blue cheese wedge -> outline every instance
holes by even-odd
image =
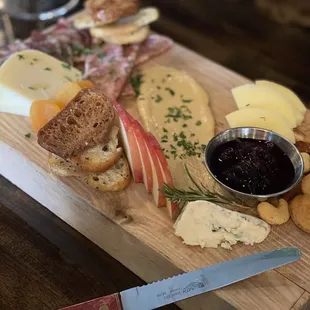
[[[0,68],[0,112],[4,112],[27,116],[29,116],[30,107],[33,101],[53,98],[60,89],[67,83],[71,81],[81,80],[81,72],[68,64],[60,61],[55,58],[37,50],[25,50],[11,55],[3,64]]]
[[[270,231],[270,226],[265,222],[255,217],[226,209],[212,203],[205,201],[195,201],[187,204],[186,208],[179,217],[174,226],[176,235],[182,238],[185,244],[193,246],[198,245],[203,248],[206,247],[217,248],[219,245],[224,248],[229,249],[238,242],[241,242],[247,245],[251,245],[262,242],[268,235]]]

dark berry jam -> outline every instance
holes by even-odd
[[[294,166],[288,156],[275,144],[271,141],[239,138],[238,139],[224,143],[215,148],[210,164],[210,169],[218,180],[231,188],[244,193],[259,195],[266,195],[282,191],[288,187],[292,182],[295,176]]]

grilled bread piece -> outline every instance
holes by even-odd
[[[87,149],[99,144],[107,142],[115,117],[115,113],[112,105],[103,93],[90,89],[83,89],[69,102],[67,106],[42,128],[38,131],[38,144],[50,152],[59,156],[65,159],[75,156],[77,156]]]
[[[104,192],[111,191],[120,191],[127,187],[130,182],[130,169],[127,160],[122,156],[119,161],[110,169],[103,173],[97,174],[93,174],[82,178],[86,183],[96,189]]]
[[[59,176],[66,177],[74,176],[79,177],[87,184],[101,191],[119,191],[125,188],[129,184],[130,180],[130,171],[129,166],[127,160],[123,157],[120,158],[113,167],[103,173],[90,173],[82,170],[80,166],[70,160],[65,160],[56,155],[52,154],[51,155],[48,161],[51,172]]]
[[[136,15],[123,18],[116,22],[111,24],[100,26],[94,25],[90,27],[94,27],[91,31],[92,35],[98,38],[102,38],[107,37],[123,35],[129,35],[137,31],[142,27],[146,26],[155,21],[159,18],[159,13],[158,9],[152,7],[148,7],[140,10]],[[85,25],[86,15],[84,18],[84,21],[81,17],[76,23],[81,25],[81,26]]]
[[[90,31],[92,36],[101,39],[106,42],[108,43],[120,45],[124,45],[128,44],[139,43],[145,40],[149,33],[149,26],[140,27],[137,31],[127,34],[118,35],[104,36],[101,35],[101,28],[92,28]]]
[[[104,172],[110,168],[120,159],[122,152],[122,148],[118,147],[118,137],[117,137],[119,129],[114,125],[110,133],[110,141],[106,144],[101,144],[93,147],[85,151],[80,155],[71,159],[66,160],[56,155],[51,154],[48,161],[51,171],[56,174],[62,176],[79,176],[88,174],[92,172]]]
[[[118,135],[119,129],[117,126],[113,126],[109,135],[109,141],[105,144],[100,144],[89,149],[88,149],[78,156],[71,158],[73,162],[77,163],[83,170],[91,172],[104,172],[114,165],[120,158],[122,153],[122,148],[118,146]]]
[[[139,8],[139,0],[87,0],[85,3],[85,7],[87,11],[91,14],[94,20],[99,22],[105,24],[111,23],[116,21],[123,17],[125,17],[136,14]]]

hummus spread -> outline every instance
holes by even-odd
[[[186,164],[194,178],[206,185],[214,184],[210,177],[203,163],[203,145],[206,145],[214,135],[214,129],[215,125],[213,116],[209,106],[209,96],[201,86],[191,77],[184,72],[169,67],[157,66],[142,70],[142,82],[140,88],[140,94],[137,99],[138,109],[146,130],[152,132],[160,143],[170,168],[176,187],[180,188],[184,188],[192,185],[189,180],[185,175],[184,164]]]

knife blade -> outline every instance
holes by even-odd
[[[301,252],[296,248],[283,248],[278,250],[262,252],[221,263],[179,275],[143,286],[133,288],[117,293],[99,298],[76,305],[60,309],[61,310],[122,310],[146,310],[153,309],[188,298],[226,286],[251,277],[272,269],[280,267],[298,260],[301,256]]]

